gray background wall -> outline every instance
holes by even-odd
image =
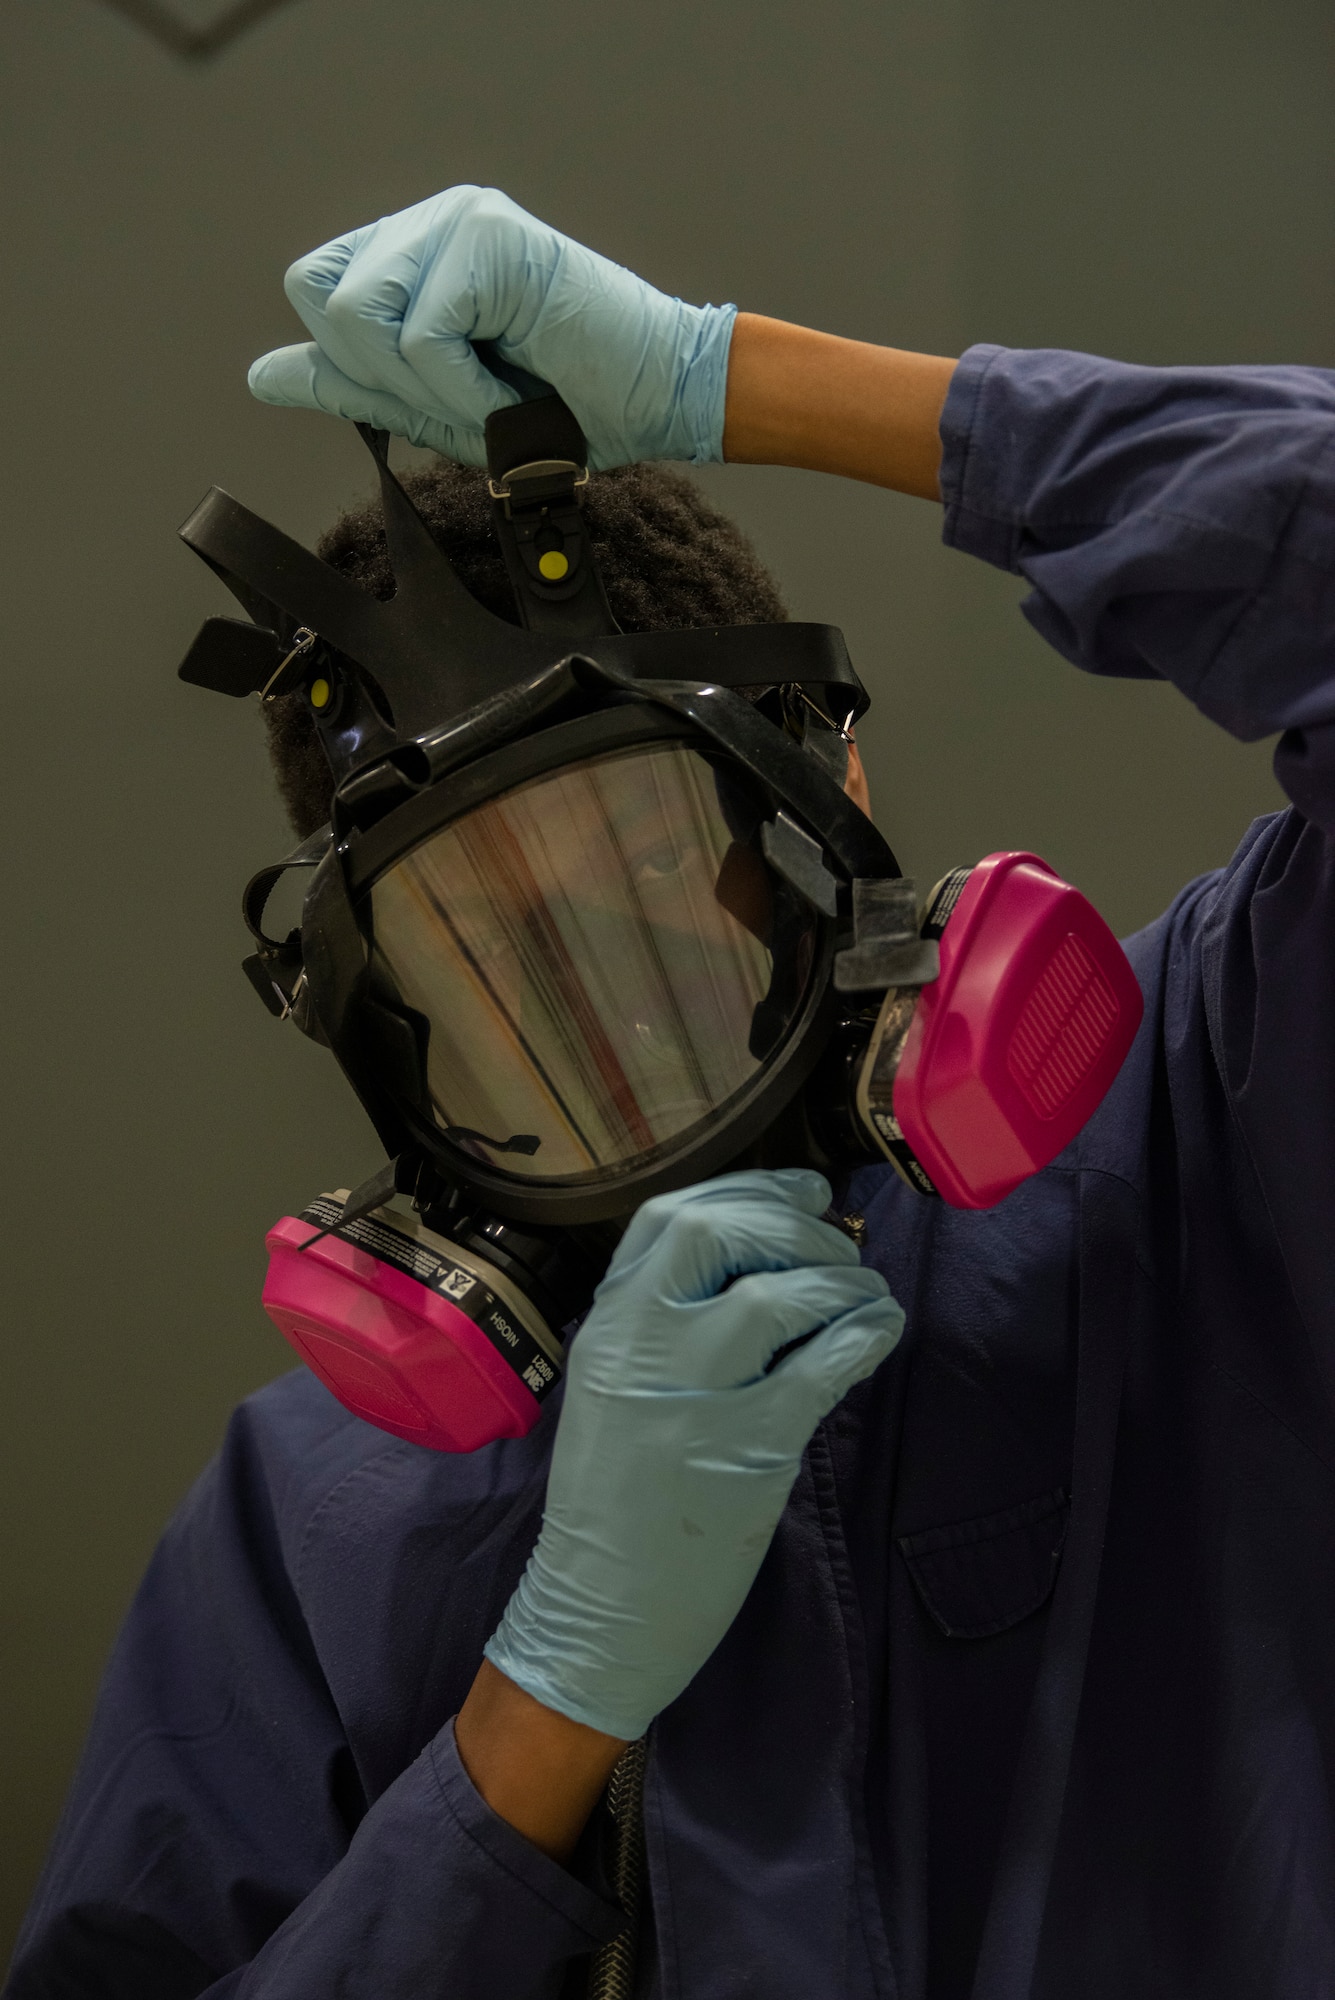
[[[173,529],[214,479],[307,539],[365,483],[359,446],[328,420],[261,410],[243,388],[248,359],[295,332],[278,284],[289,258],[334,233],[458,180],[496,181],[538,212],[690,298],[723,298],[860,337],[952,353],[974,339],[1087,347],[1141,360],[1335,360],[1333,22],[1319,0],[878,0],[576,1],[548,10],[464,0],[295,0],[206,66],[182,63],[96,0],[10,0],[0,13],[3,606],[3,1349],[0,1401],[0,1947],[19,1918],[72,1766],[105,1650],[160,1526],[217,1441],[230,1405],[288,1359],[257,1305],[265,1226],[321,1187],[371,1170],[375,1146],[322,1054],[269,1021],[240,977],[239,885],[283,840],[253,710],[180,688],[172,671],[199,618],[227,606]],[[1090,682],[1046,655],[1015,612],[1016,586],[939,549],[935,510],[880,493],[779,471],[723,469],[703,475],[785,576],[795,614],[841,622],[878,704],[864,732],[880,821],[917,874],[1011,844],[1043,851],[1126,929],[1148,919],[1190,874],[1222,861],[1251,815],[1276,803],[1266,748],[1225,741],[1166,688]],[[211,0],[166,0],[197,25]]]

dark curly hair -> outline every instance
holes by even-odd
[[[613,614],[624,631],[781,622],[788,616],[777,585],[739,528],[709,504],[690,479],[661,465],[640,464],[592,474],[581,496],[591,542]],[[403,477],[402,483],[466,586],[485,607],[514,623],[514,601],[492,525],[492,507],[483,473],[443,459]],[[305,695],[296,692],[263,709],[279,788],[294,830],[303,838],[328,820],[333,787]],[[378,498],[344,513],[317,544],[320,556],[383,601],[395,590]]]

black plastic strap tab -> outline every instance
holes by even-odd
[[[840,993],[857,993],[928,984],[939,976],[939,943],[920,934],[914,883],[910,878],[858,880],[853,885],[854,944],[838,953],[834,967],[834,986]]]
[[[554,392],[542,397],[520,402],[494,412],[484,422],[488,475],[494,487],[506,485],[508,475],[517,467],[545,462],[568,462],[579,472],[587,470],[588,448],[582,428],[564,400]]]
[[[177,671],[180,680],[239,699],[258,692],[270,682],[284,655],[276,632],[246,621],[215,617],[205,621]]]

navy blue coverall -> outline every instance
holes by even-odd
[[[1236,736],[1274,733],[1290,809],[1254,824],[1229,866],[1195,883],[1128,947],[1146,995],[1143,1032],[1103,1108],[1070,1151],[991,1213],[954,1213],[869,1170],[845,1192],[909,1321],[902,1347],[818,1432],[755,1589],[718,1651],[654,1728],[645,1807],[654,1912],[642,1987],[673,2000],[1327,2000],[1335,1981],[1335,374],[1299,368],[1142,370],[1071,354],[982,348],[962,361],[943,418],[947,541],[1029,579],[1028,616],[1062,654],[1095,673],[1166,677]],[[527,1439],[452,1458],[396,1442],[343,1413],[310,1374],[295,1373],[250,1399],[158,1549],[110,1664],[88,1747],[10,1976],[9,2000],[409,2000],[514,2000],[559,1994],[572,1964],[620,1921],[594,1876],[551,1862],[488,1810],[460,1768],[450,1726],[538,1530],[554,1413]]]

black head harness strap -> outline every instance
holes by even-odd
[[[708,682],[721,687],[797,684],[836,722],[861,714],[868,702],[836,627],[793,623],[621,634],[611,616],[588,546],[576,493],[586,476],[584,436],[560,398],[548,397],[495,413],[486,426],[496,525],[523,623],[515,625],[491,613],[469,593],[390,468],[386,435],[358,426],[376,464],[396,593],[381,601],[216,487],[181,528],[181,537],[223,580],[252,620],[208,619],[179,669],[182,679],[229,695],[277,694],[302,685],[325,696],[311,705],[336,783],[374,757],[422,737],[504,691],[527,684],[574,650],[634,679]]]

